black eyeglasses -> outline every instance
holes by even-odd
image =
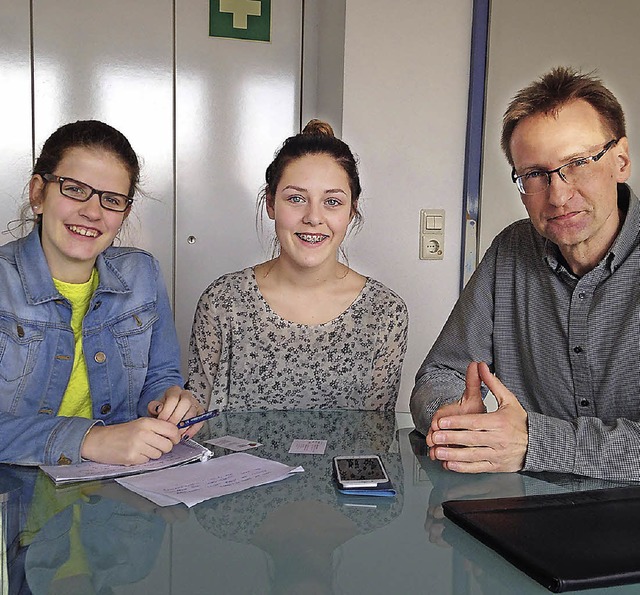
[[[48,173],[39,175],[47,182],[59,182],[61,194],[66,197],[77,201],[84,202],[88,201],[94,194],[98,196],[102,208],[112,211],[123,212],[127,210],[133,202],[133,198],[125,195],[109,191],[95,189],[87,184],[70,178],[58,176]]]
[[[520,193],[528,195],[538,194],[546,190],[551,184],[551,177],[555,172],[566,183],[572,185],[578,185],[589,180],[595,171],[590,166],[601,159],[609,149],[615,145],[619,139],[613,139],[607,143],[601,151],[595,155],[579,158],[571,161],[553,170],[534,170],[521,175],[517,175],[515,169],[512,169],[512,180],[517,186]]]

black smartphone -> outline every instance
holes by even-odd
[[[375,488],[381,485],[389,483],[389,479],[381,459],[378,455],[355,455],[351,456],[337,456],[333,458],[334,471],[337,483],[339,488],[345,490],[363,488]]]

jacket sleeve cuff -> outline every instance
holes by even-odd
[[[75,464],[82,462],[81,451],[82,444],[87,434],[92,427],[101,421],[75,417],[60,417],[60,422],[50,435],[45,447],[44,456],[44,465]]]

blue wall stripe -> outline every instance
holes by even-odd
[[[470,68],[470,77],[464,170],[462,232],[461,269],[460,290],[463,289],[477,265],[478,251],[478,225],[484,121],[484,114],[486,87],[486,78],[490,5],[490,0],[473,0],[473,11]]]

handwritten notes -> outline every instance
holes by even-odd
[[[291,454],[324,454],[327,444],[327,440],[294,439],[288,452]]]
[[[116,479],[118,483],[161,506],[166,506],[183,503],[190,507],[205,500],[245,490],[250,488],[285,479],[295,473],[305,471],[302,467],[292,467],[278,462],[265,459],[246,453],[239,452],[191,465],[148,473],[138,476]]]

